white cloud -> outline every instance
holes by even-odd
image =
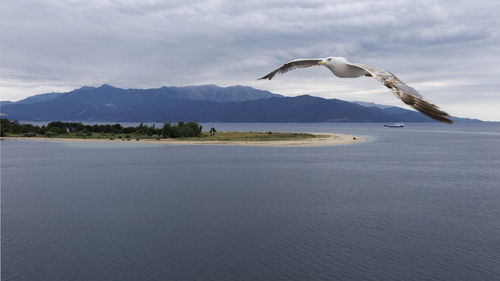
[[[453,108],[456,115],[500,120],[500,113],[493,109],[492,104],[500,108],[500,84],[498,80],[500,59],[500,25],[496,15],[500,12],[498,1],[491,0],[467,1],[252,1],[134,1],[76,1],[0,1],[0,87],[1,99],[17,100],[40,92],[106,83],[123,87],[156,87],[164,85],[216,84],[221,85],[243,84],[273,91],[285,95],[310,94],[319,96],[372,101],[402,105],[374,81],[332,78],[330,73],[323,69],[298,71],[271,82],[254,80],[286,61],[299,57],[345,56],[353,60],[389,69],[444,109]],[[468,106],[458,106],[462,102]]]

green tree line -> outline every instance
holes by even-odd
[[[145,125],[141,122],[139,126],[135,127],[124,127],[119,124],[87,125],[77,122],[63,122],[59,121],[51,122],[46,125],[40,126],[29,124],[23,124],[16,121],[11,121],[5,118],[0,118],[0,130],[1,136],[29,134],[27,135],[42,135],[47,137],[68,135],[72,133],[78,135],[86,136],[94,133],[106,135],[131,134],[149,136],[149,137],[156,136],[166,138],[176,138],[197,137],[201,135],[202,130],[202,126],[195,122],[181,122],[175,123],[165,122],[162,128],[157,128],[154,124],[151,126]]]

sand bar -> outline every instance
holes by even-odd
[[[327,146],[360,142],[364,140],[364,138],[352,135],[321,133],[310,133],[312,134],[319,135],[320,137],[298,140],[283,140],[261,141],[212,141],[196,140],[174,139],[146,139],[125,141],[121,139],[116,139],[112,140],[108,139],[94,139],[72,138],[57,138],[35,137],[2,137],[2,139],[9,140],[25,140],[48,141],[88,142],[113,143],[141,143],[175,145],[221,145],[272,146]]]

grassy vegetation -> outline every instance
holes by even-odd
[[[325,136],[305,133],[279,132],[218,132],[212,135],[207,132],[202,132],[201,136],[192,138],[182,138],[186,140],[203,141],[273,141],[296,140],[304,140],[306,139],[321,138]]]
[[[119,124],[100,124],[86,125],[76,122],[68,122],[54,121],[40,127],[30,124],[22,124],[17,121],[11,121],[2,117],[0,120],[0,132],[2,137],[38,137],[68,139],[87,139],[136,140],[147,139],[151,140],[170,139],[178,139],[194,141],[268,141],[301,140],[319,138],[324,138],[324,136],[305,133],[279,132],[218,132],[213,126],[208,132],[202,132],[202,126],[194,122],[179,122],[172,124],[166,121],[161,128],[156,128],[154,124],[152,126],[148,126],[141,123],[135,127],[124,127]]]
[[[211,135],[209,132],[202,132],[199,137],[181,138],[175,138],[178,140],[201,141],[275,141],[298,140],[302,140],[320,138],[324,138],[324,135],[319,135],[304,133],[280,132],[217,132]],[[51,135],[50,138],[73,139],[99,139],[108,140],[112,138],[116,140],[127,139],[131,139],[131,141],[135,141],[136,139],[145,140],[160,140],[160,136],[156,135],[150,136],[142,134],[117,134],[95,133],[89,133],[83,134],[82,133],[68,133],[56,135]],[[7,134],[6,137],[27,137],[23,134]],[[35,135],[35,137],[48,137],[43,135]]]

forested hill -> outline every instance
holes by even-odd
[[[17,102],[0,102],[2,117],[12,120],[37,121],[71,120],[76,121],[170,121],[174,122],[188,120],[200,122],[363,122],[415,122],[432,120],[414,111],[393,107],[366,106],[334,99],[327,99],[305,95],[296,97],[284,97],[270,92],[242,86],[220,87],[214,85],[179,87],[163,87],[155,89],[121,89],[106,84],[99,87],[84,87],[65,93],[51,93],[33,96]]]

